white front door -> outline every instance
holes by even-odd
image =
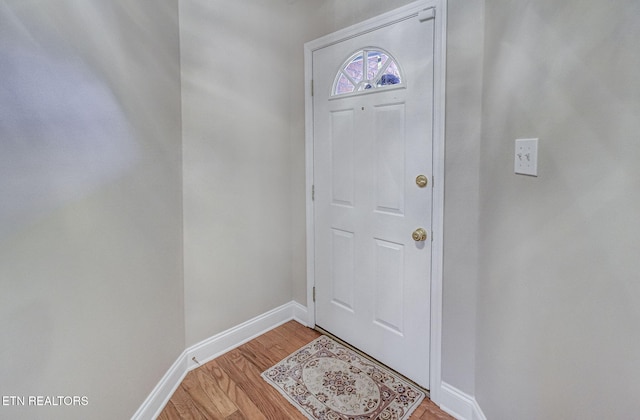
[[[434,20],[424,13],[358,35],[314,51],[312,58],[313,87],[314,208],[316,324],[427,388],[429,384],[432,189],[432,171],[434,60]],[[419,185],[426,178],[428,185]]]

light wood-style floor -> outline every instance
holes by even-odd
[[[188,373],[158,418],[160,420],[189,419],[217,419],[234,420],[241,419],[254,420],[269,419],[280,420],[297,419],[307,419],[277,391],[261,378],[261,373],[295,351],[319,336],[318,332],[305,327],[294,321],[290,321],[275,329],[268,332]],[[442,411],[431,401],[425,399],[411,417],[412,420],[430,420],[453,419]]]

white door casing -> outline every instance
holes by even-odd
[[[445,5],[443,1],[419,1],[305,45],[305,71],[309,88],[313,79],[314,97],[308,89],[306,101],[307,167],[307,232],[309,324],[323,327],[431,390],[431,398],[437,403],[440,374],[441,309],[442,293],[442,225],[444,166],[444,37]],[[359,49],[379,47],[392,54],[402,70],[403,84],[344,96],[331,96],[335,75],[346,58]],[[410,236],[416,228],[424,228],[428,234],[427,241],[414,241]],[[415,177],[421,174],[428,176],[429,184],[425,189],[416,186]]]

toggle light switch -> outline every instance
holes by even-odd
[[[533,176],[537,176],[538,146],[538,138],[533,139],[516,139],[515,144],[515,151],[514,170],[516,174],[520,174]]]

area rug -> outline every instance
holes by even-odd
[[[282,394],[308,418],[312,420],[372,420],[376,419],[393,420],[406,420],[426,396],[423,392],[386,368],[363,357],[326,336],[321,336],[262,373],[262,377]]]

